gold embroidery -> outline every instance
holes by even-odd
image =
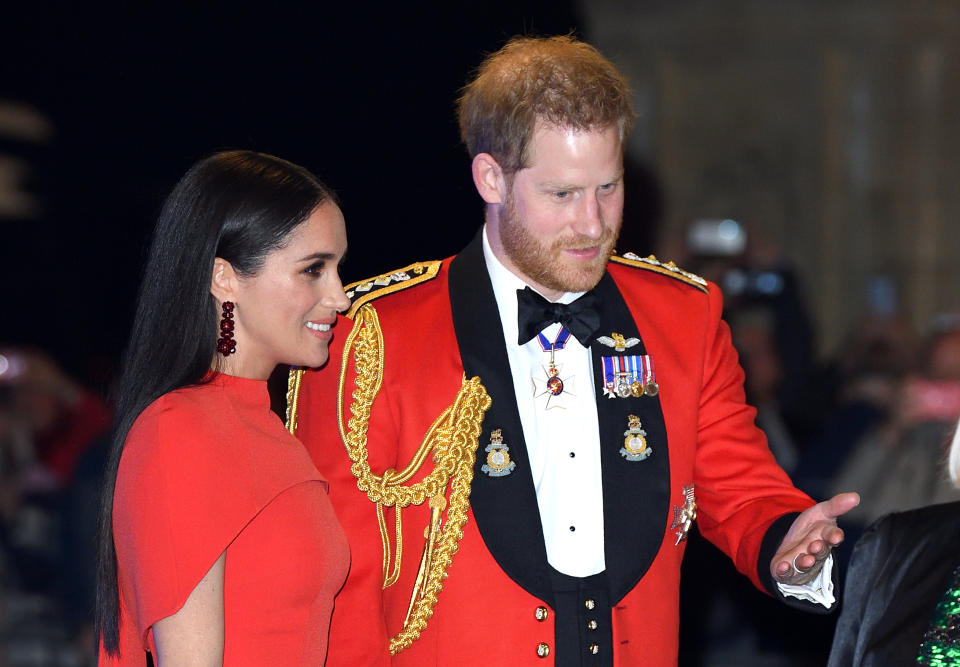
[[[674,262],[662,262],[653,255],[643,258],[631,253],[626,253],[621,256],[611,256],[610,261],[616,263],[662,274],[684,282],[704,292],[708,291],[706,280],[702,277],[679,268]]]
[[[390,653],[395,654],[410,646],[420,635],[431,617],[453,556],[457,552],[467,518],[475,454],[484,414],[492,402],[479,378],[463,379],[461,388],[454,401],[432,424],[414,457],[403,471],[386,470],[381,477],[371,472],[366,442],[371,406],[383,382],[383,338],[374,306],[366,305],[357,311],[354,327],[345,341],[338,390],[338,424],[343,442],[352,461],[351,471],[357,480],[357,487],[376,503],[383,549],[383,567],[384,587],[391,585],[399,578],[402,556],[402,532],[401,509],[410,505],[419,505],[428,499],[431,512],[430,524],[425,530],[426,541],[403,629],[390,640]],[[346,370],[352,348],[354,352],[356,376],[349,420],[344,428],[343,403]],[[389,533],[383,513],[384,506],[395,506],[395,558],[391,553]],[[434,467],[422,481],[407,486],[403,485],[419,471],[432,451]],[[445,526],[441,515],[446,506]],[[448,485],[450,489],[449,501],[445,496]]]
[[[383,296],[429,281],[437,275],[442,264],[442,261],[418,262],[372,279],[366,279],[345,285],[344,291],[352,301],[351,307],[344,315],[352,319],[361,306]],[[307,369],[300,367],[291,367],[288,376],[287,404],[285,425],[289,433],[296,434],[299,396],[303,374]],[[416,277],[410,277],[409,272],[413,272]]]
[[[417,262],[401,269],[370,279],[349,284],[344,289],[346,294],[353,302],[350,308],[345,314],[348,318],[353,318],[361,306],[381,297],[433,279],[439,271],[443,262],[439,261]],[[411,276],[410,272],[416,275]]]

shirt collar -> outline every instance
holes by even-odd
[[[518,320],[516,291],[529,286],[523,279],[513,273],[496,257],[489,243],[487,226],[484,225],[482,233],[482,243],[484,258],[493,289],[506,341],[515,345],[518,338]],[[568,304],[581,296],[586,292],[565,292],[556,302]]]

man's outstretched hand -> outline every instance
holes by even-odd
[[[833,548],[840,544],[844,538],[844,533],[837,525],[837,518],[857,506],[860,501],[859,494],[852,492],[838,494],[805,510],[795,520],[779,546],[770,566],[772,575],[776,581],[783,584],[804,585],[816,577]]]

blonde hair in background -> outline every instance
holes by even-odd
[[[950,477],[954,485],[960,488],[960,423],[959,421],[953,438],[948,456],[948,469]]]

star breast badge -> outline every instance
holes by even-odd
[[[684,498],[684,504],[680,506],[673,505],[674,518],[669,530],[675,530],[677,537],[675,546],[686,540],[690,528],[693,522],[697,517],[697,509],[694,492],[694,485],[690,484],[683,487],[682,491]]]

